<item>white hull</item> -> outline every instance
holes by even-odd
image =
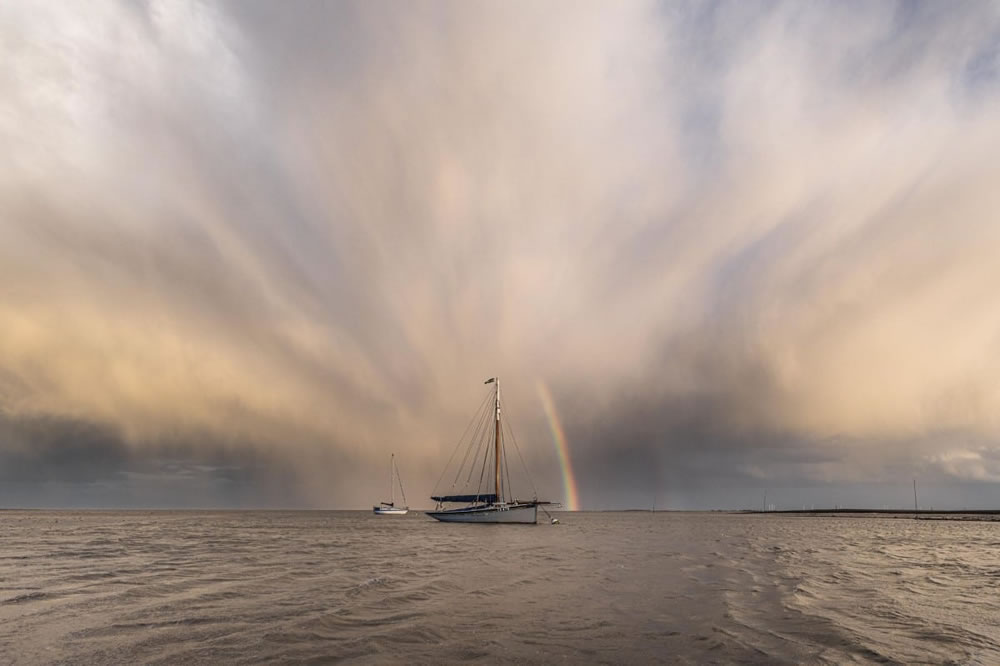
[[[376,515],[406,515],[408,512],[408,508],[393,508],[373,507],[373,513]]]
[[[496,524],[537,524],[537,506],[533,504],[506,505],[492,505],[440,511],[427,512],[428,515],[440,521],[450,522]]]

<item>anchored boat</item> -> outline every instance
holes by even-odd
[[[437,509],[426,514],[442,522],[537,524],[537,511],[540,505],[548,505],[553,503],[537,500],[537,491],[531,500],[516,499],[509,482],[505,437],[501,413],[500,381],[496,377],[486,380],[485,384],[493,384],[492,400],[485,400],[469,425],[478,421],[477,427],[473,429],[465,456],[452,485],[453,490],[462,476],[466,476],[466,485],[470,484],[478,470],[478,484],[475,490],[457,494],[434,495],[430,498],[437,503]],[[492,467],[492,479],[484,478],[487,467]],[[456,508],[445,508],[446,504],[464,504]],[[516,451],[516,441],[511,433],[511,441]],[[467,475],[465,462],[469,462]]]
[[[408,506],[406,506],[405,492],[404,492],[399,474],[394,462],[394,455],[392,453],[390,467],[390,501],[381,503],[373,507],[374,514],[379,515],[404,515],[408,513]],[[394,488],[396,480],[398,480],[404,505],[401,507],[396,507],[394,503]]]

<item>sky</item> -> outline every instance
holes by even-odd
[[[581,508],[747,508],[818,506],[910,507],[916,478],[922,506],[1000,508],[1000,6],[995,2],[313,2],[14,2],[0,9],[0,506],[364,508],[386,498],[390,453],[395,453],[410,506],[424,507],[492,376],[501,378],[506,413],[539,496],[567,503],[574,483]]]

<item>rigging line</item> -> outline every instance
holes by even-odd
[[[508,479],[508,483],[511,487],[511,495],[513,498],[513,492],[511,479],[513,479],[509,471],[509,459],[505,458],[505,466]],[[507,423],[507,431],[513,441],[513,431],[511,426]],[[506,457],[506,439],[504,445],[504,453]],[[537,499],[537,491],[536,495],[535,499]],[[516,443],[515,445],[515,451],[516,449]]]
[[[485,406],[488,404],[488,395],[482,402],[478,411],[473,417],[474,421],[478,415],[478,424],[472,434],[472,438],[467,446],[461,463],[456,471],[456,476],[450,488],[454,489],[464,469],[465,464],[468,459],[469,453],[472,443],[476,438],[488,411]],[[465,441],[464,435],[460,443]]]
[[[466,482],[468,485],[474,472],[480,448],[481,448],[489,430],[489,425],[491,421],[492,407],[492,402],[487,395],[487,399],[484,403],[478,424],[469,441],[461,469],[459,471],[459,477],[464,470],[465,463],[467,458],[470,469]]]
[[[408,505],[405,495],[405,492],[398,469],[398,466],[396,466],[393,458],[393,466],[395,470],[396,474],[396,478],[399,483],[401,492],[405,506],[409,506]]]
[[[454,448],[449,460],[435,484],[432,494],[436,494],[438,485],[440,483],[449,467],[459,447],[464,440],[465,436],[469,429],[471,427],[483,405],[481,404],[480,406],[473,415]],[[483,400],[484,404],[490,396],[488,394]]]
[[[510,427],[505,418],[500,425],[502,429],[500,446],[501,452],[501,462],[504,472],[504,477],[508,491],[507,500],[509,501],[513,499],[513,493],[511,477],[509,470],[509,466],[506,448],[507,441],[507,437],[504,433],[510,433]],[[506,409],[506,405],[501,403],[501,409]]]
[[[510,434],[509,416],[501,424],[502,429],[501,436],[501,446],[502,460],[508,493],[507,497],[508,501],[513,500],[514,496],[512,484],[512,478],[509,471],[509,462],[506,449],[507,437],[504,433]],[[501,408],[506,411],[506,403],[502,403]]]
[[[477,494],[481,493],[486,464],[489,458],[489,446],[487,446],[485,455],[483,457],[483,463],[480,477],[479,482],[477,488]],[[499,496],[499,489],[495,489],[495,493]],[[495,433],[494,436],[495,439]]]
[[[513,500],[514,496],[512,484],[512,478],[509,471],[509,460],[506,451],[506,439],[501,432],[501,448],[504,471],[507,482],[508,496],[508,500]],[[508,413],[507,419],[503,420],[501,426],[508,434],[512,434],[512,427],[509,422],[510,418]],[[506,402],[502,402],[500,406],[502,410],[506,411],[507,407]]]
[[[538,495],[537,489],[534,484],[529,471],[521,453],[512,427],[509,428],[509,429],[516,453],[520,462],[531,487],[534,493],[534,498],[537,499]]]
[[[508,501],[511,501],[515,499],[512,487],[511,476],[509,472],[509,464],[506,449],[506,438],[502,438],[501,444],[501,448],[503,456],[503,464],[507,483],[508,493]]]
[[[527,478],[533,490],[535,499],[539,498],[537,488],[533,482],[530,474],[521,454],[516,438],[513,432],[513,429],[509,422],[511,420],[509,416],[510,412],[509,408],[504,405],[504,409],[508,412],[508,421],[507,425],[511,435],[515,450],[525,472]]]
[[[474,454],[470,458],[470,469],[465,484],[466,487],[471,483],[471,479],[474,473],[475,463],[479,456],[479,452],[483,445],[488,429],[486,426],[490,421],[489,415],[484,415],[484,420],[480,423],[480,427],[477,433],[476,445]],[[470,444],[470,451],[471,449],[471,442]]]
[[[462,474],[467,461],[469,457],[469,452],[473,442],[477,436],[478,431],[481,426],[481,418],[479,423],[477,423],[476,428],[472,431],[471,438],[465,444],[465,448],[462,460],[456,469],[456,474],[450,487],[449,493],[453,492]]]
[[[479,452],[485,432],[485,426],[489,421],[489,416],[490,410],[484,408],[483,413],[470,441],[461,465],[457,471],[455,481],[451,487],[454,488],[462,474],[467,460],[470,468],[464,487],[468,485],[474,472],[476,459],[478,458]],[[469,453],[474,453],[471,457]]]
[[[474,473],[479,448],[486,429],[486,425],[489,420],[490,409],[488,400],[484,401],[478,423],[469,440],[463,458],[462,463],[456,471],[456,477],[452,485],[452,492],[464,473],[465,466],[468,461],[469,467],[469,472],[463,487],[467,488],[471,481],[471,478]]]

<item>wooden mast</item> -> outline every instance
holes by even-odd
[[[496,387],[495,391],[496,403],[495,430],[495,484],[497,500],[498,503],[502,501],[501,468],[501,463],[500,459],[501,453],[501,426],[500,403],[500,385],[499,378],[496,378]]]

